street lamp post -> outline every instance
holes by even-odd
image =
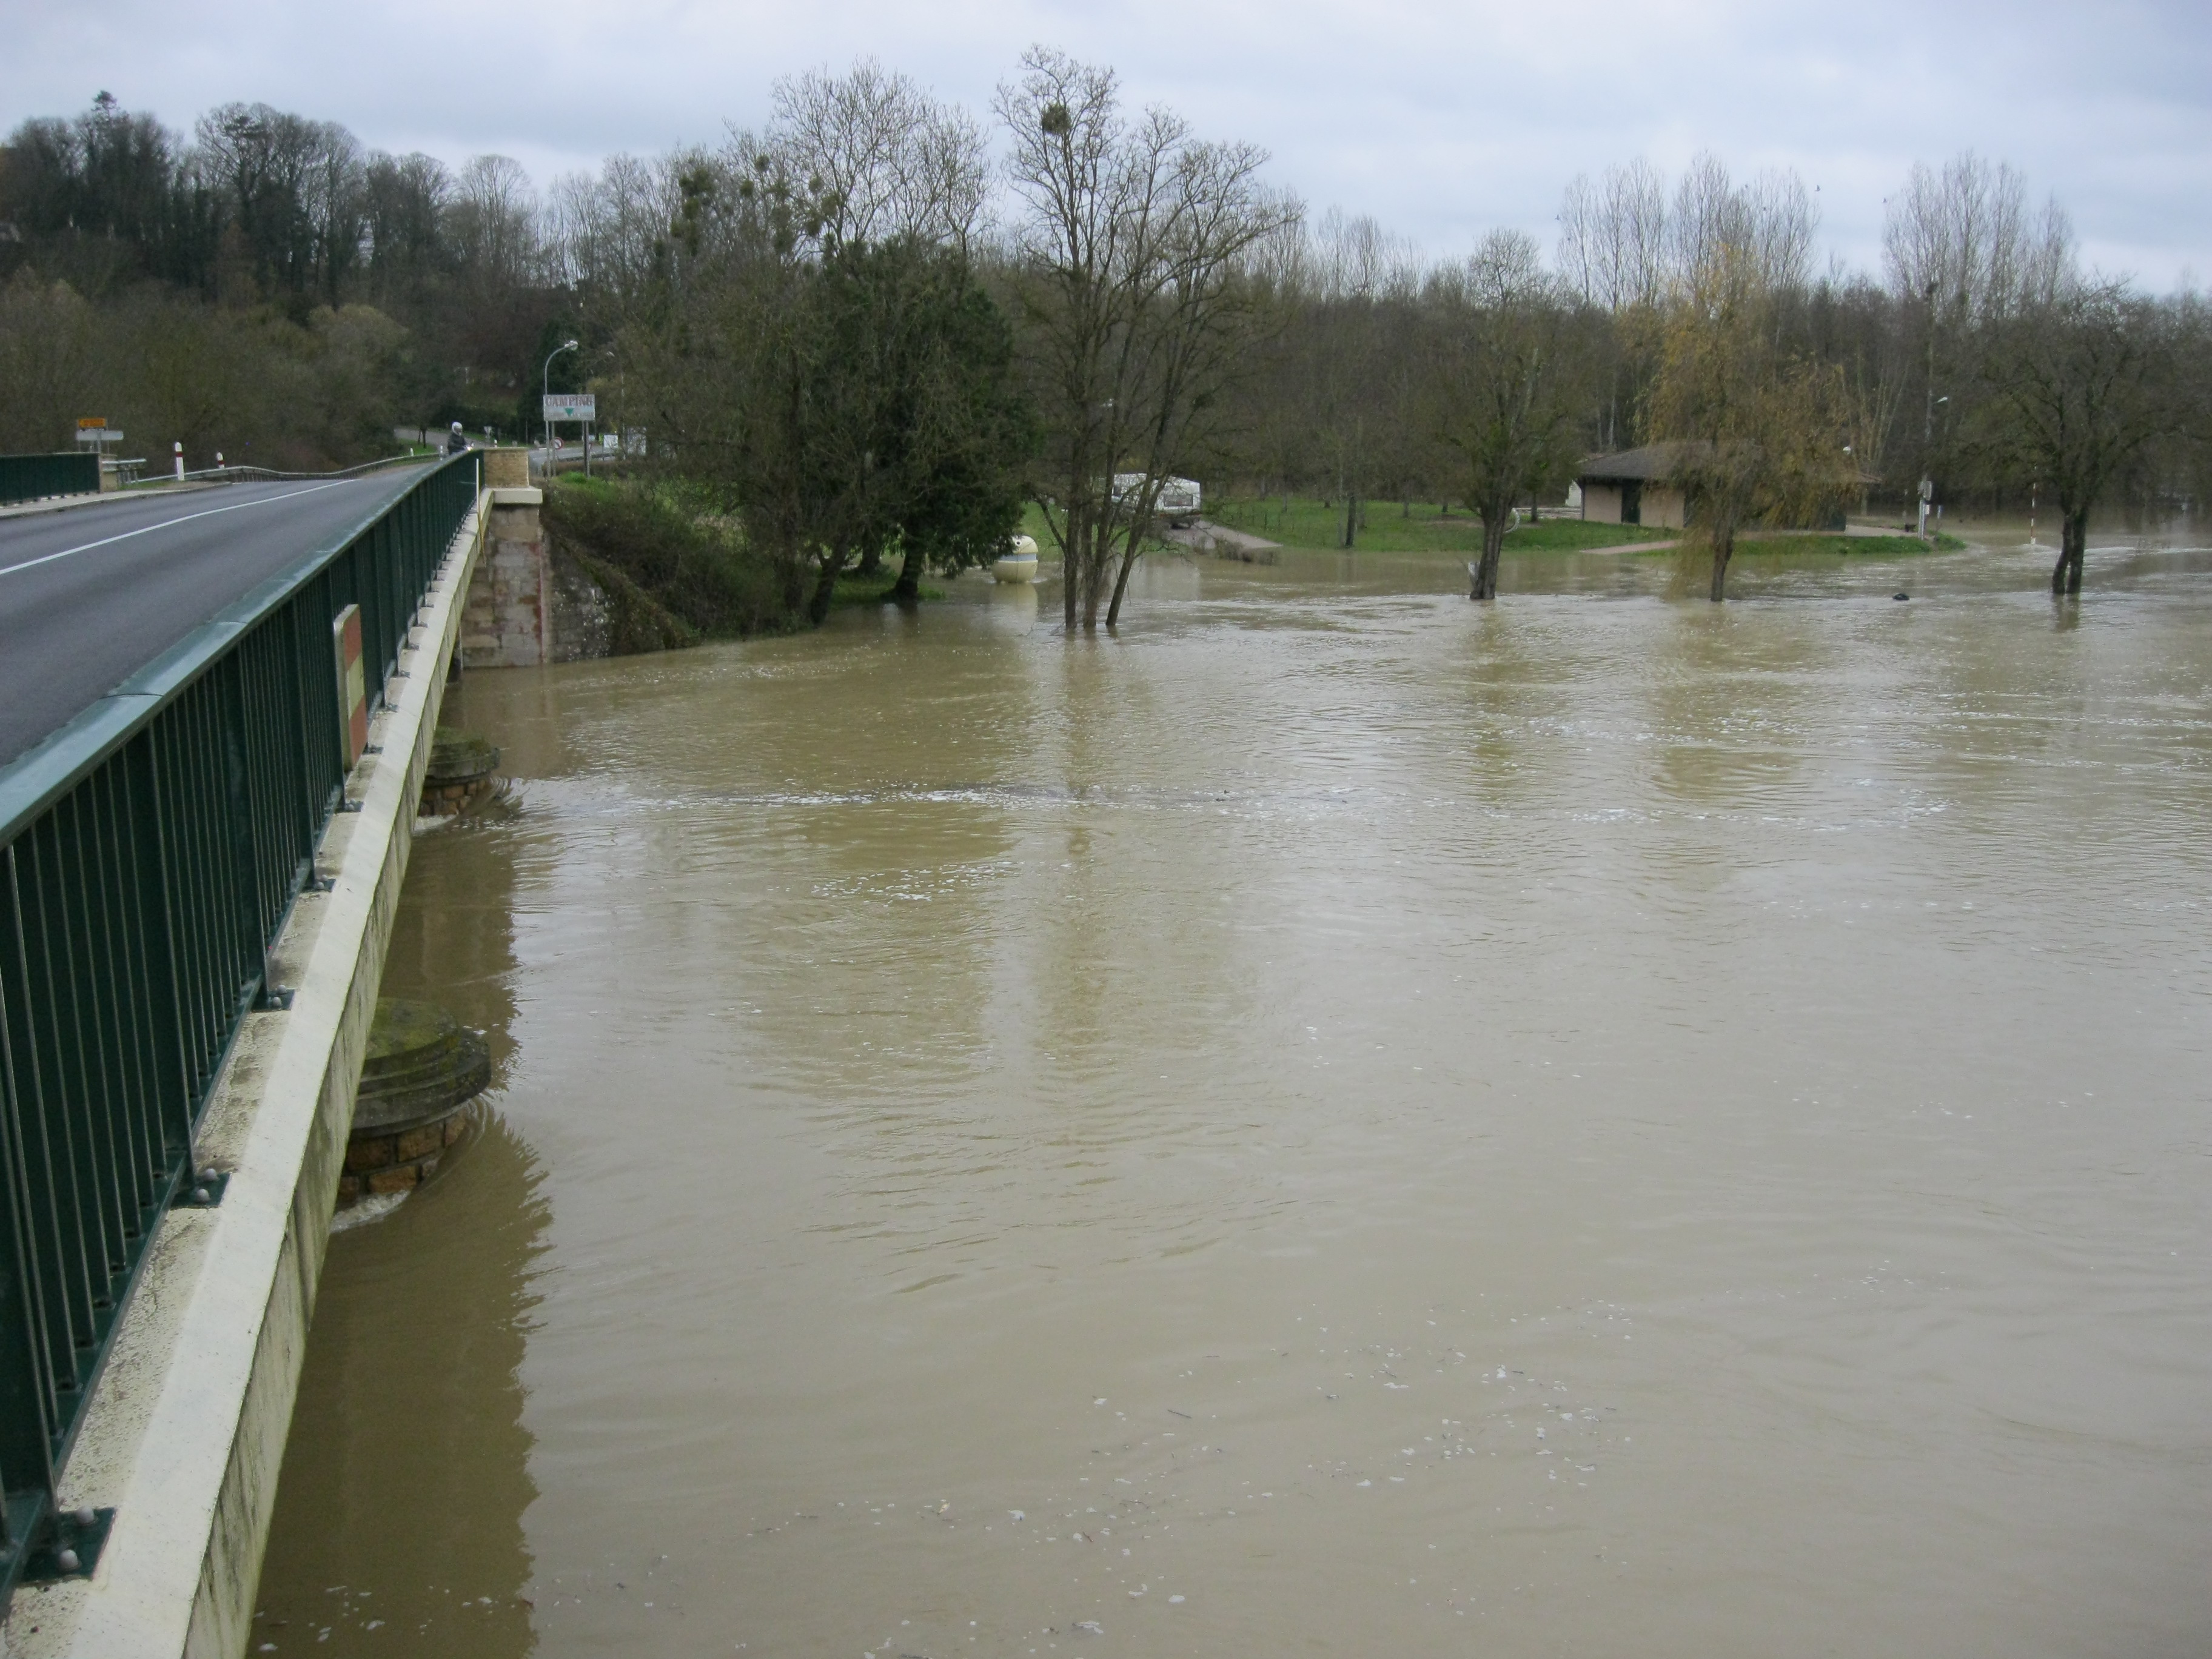
[[[1920,491],[1919,516],[1919,534],[1926,536],[1929,507],[1932,497],[1932,464],[1928,473],[1923,475]],[[1949,396],[1932,398],[1929,404],[1924,441],[1924,451],[1932,456],[1932,423],[1934,409],[1950,401]]]
[[[550,397],[550,367],[552,361],[563,353],[579,349],[580,342],[572,338],[556,348],[545,360],[541,376],[541,411],[544,407],[544,398]],[[555,471],[556,448],[551,421],[549,416],[544,421],[548,450],[547,470],[549,476]]]

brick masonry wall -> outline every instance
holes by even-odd
[[[467,1103],[441,1119],[394,1132],[357,1133],[349,1139],[337,1202],[342,1209],[372,1194],[382,1194],[410,1191],[435,1173],[447,1149],[461,1140],[471,1122]]]

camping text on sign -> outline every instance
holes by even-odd
[[[575,393],[572,394],[549,394],[543,397],[544,418],[548,421],[595,421],[595,394]]]
[[[361,617],[358,605],[349,605],[338,613],[333,623],[333,635],[342,711],[344,716],[345,765],[349,771],[367,749],[368,719]]]

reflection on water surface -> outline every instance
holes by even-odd
[[[2212,570],[2198,552],[2102,556],[2080,606],[2053,609],[2039,554],[1871,563],[1742,560],[1731,605],[1668,602],[1663,561],[1571,558],[1509,565],[1500,605],[1468,605],[1455,565],[1366,556],[1158,567],[1120,639],[1062,640],[1030,595],[965,581],[917,617],[854,615],[821,635],[469,679],[456,717],[501,742],[519,782],[513,808],[421,844],[387,990],[437,994],[498,1040],[492,1128],[428,1194],[333,1245],[262,1600],[277,1651],[620,1654],[2197,1653],[2212,1644],[2206,1017],[2212,981]]]

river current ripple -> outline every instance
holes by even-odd
[[[1500,603],[1469,605],[1452,565],[1371,556],[1148,568],[1121,637],[1066,641],[1033,595],[966,579],[916,615],[850,613],[819,635],[468,678],[447,714],[503,746],[514,783],[503,805],[418,845],[386,990],[434,996],[492,1036],[497,1071],[482,1132],[429,1189],[331,1245],[252,1643],[257,1650],[474,1655],[1583,1654],[2197,1655],[2212,1650],[2212,562],[2155,544],[2099,554],[2078,605],[2040,592],[2044,555],[2005,549],[1890,563],[1741,560],[1729,605],[1669,598],[1664,560],[1509,562]]]

